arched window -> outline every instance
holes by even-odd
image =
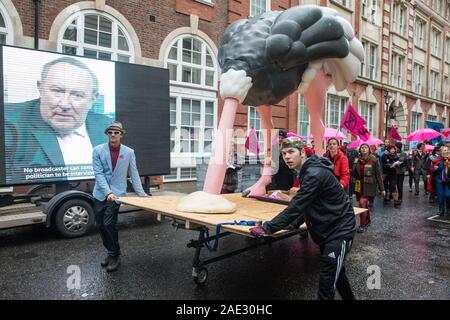
[[[69,54],[74,54],[87,57],[128,62],[134,62],[134,56],[133,47],[131,44],[130,37],[123,26],[115,19],[112,16],[92,10],[85,10],[72,15],[66,22],[60,31],[58,39],[58,51]]]
[[[189,34],[184,34],[173,40],[164,54],[165,67],[169,68],[170,78],[170,118],[171,146],[171,174],[165,177],[165,181],[196,180],[196,158],[210,155],[214,130],[217,125],[217,60],[211,49],[203,39]]]
[[[11,20],[6,9],[0,0],[0,44],[13,44],[13,35],[14,33],[12,29],[12,25]]]
[[[190,35],[179,37],[179,38],[173,42],[166,56],[166,66],[169,70],[170,74],[170,79],[173,84],[182,83],[191,85],[195,87],[217,88],[217,78],[216,65],[214,61],[212,51],[205,42],[198,38]]]

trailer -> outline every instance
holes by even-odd
[[[153,213],[157,213],[157,220],[162,221],[165,217],[173,220],[172,224],[175,228],[193,230],[199,232],[198,238],[190,241],[187,245],[188,248],[195,248],[192,270],[192,276],[195,283],[201,286],[207,282],[208,274],[207,265],[236,255],[260,246],[282,240],[298,234],[307,228],[304,223],[298,230],[289,231],[282,230],[272,235],[256,239],[251,245],[204,260],[200,260],[200,253],[202,248],[207,247],[211,251],[215,251],[215,245],[211,246],[211,241],[215,242],[216,248],[219,239],[232,234],[235,234],[249,238],[254,238],[249,231],[253,224],[248,222],[257,222],[271,220],[286,207],[286,204],[272,203],[255,199],[243,197],[241,193],[234,193],[232,194],[222,194],[226,199],[236,204],[237,209],[234,213],[228,214],[215,214],[193,213],[182,212],[176,210],[176,205],[183,196],[157,196],[142,198],[144,197],[122,197],[119,199],[122,203],[131,205]],[[355,207],[355,216],[367,211],[366,209]],[[215,234],[211,236],[209,234],[210,229],[215,230]]]
[[[81,237],[88,233],[94,226],[94,199],[91,192],[95,181],[79,181],[79,182],[59,184],[46,184],[30,186],[26,193],[22,194],[14,193],[13,187],[3,188],[0,189],[0,230],[33,225],[44,225],[48,228],[52,228],[59,234],[64,237],[69,238]],[[158,190],[162,186],[158,184],[150,184],[150,177],[145,177],[143,186],[147,193],[151,195],[151,190]],[[122,205],[120,209],[119,213],[125,213],[138,211],[141,209],[128,205]]]

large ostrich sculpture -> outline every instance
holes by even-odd
[[[272,128],[271,107],[298,89],[304,96],[311,118],[311,131],[315,141],[322,141],[324,132],[323,115],[326,89],[325,74],[330,74],[337,90],[342,91],[355,79],[359,71],[361,63],[364,58],[364,50],[360,42],[355,38],[352,26],[332,9],[313,5],[304,5],[291,8],[283,12],[279,11],[267,12],[257,17],[235,21],[225,31],[219,52],[219,63],[222,70],[220,86],[220,93],[224,101],[224,105],[208,168],[203,191],[212,195],[220,194],[226,170],[229,144],[239,103],[256,107],[261,119],[261,127],[266,130],[265,141],[266,159],[261,178],[246,193],[250,195],[258,195],[265,194],[267,185],[271,182],[272,168],[270,164],[271,152],[271,138],[270,133]],[[321,143],[316,143],[316,153],[321,156],[323,152]]]

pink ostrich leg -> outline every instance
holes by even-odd
[[[228,156],[227,147],[230,145],[231,141],[227,141],[227,137],[232,137],[229,132],[233,130],[235,118],[238,106],[238,101],[233,98],[226,98],[224,101],[224,105],[223,110],[219,124],[217,133],[212,145],[212,153],[208,168],[206,175],[203,191],[212,194],[220,194],[226,172]]]
[[[271,132],[273,128],[272,118],[271,111],[271,106],[260,106],[256,108],[260,116],[261,122],[262,131],[267,133],[264,135],[265,153],[265,159],[262,176],[260,178],[250,189],[249,195],[262,195],[266,194],[266,186],[271,183],[272,179],[271,154]]]
[[[316,75],[306,92],[304,93],[305,103],[307,107],[310,114],[311,120],[311,132],[314,138],[314,143],[315,151],[316,155],[321,156],[323,155],[323,139],[325,127],[322,121],[325,101],[326,88],[325,79],[325,74],[322,68],[316,71]]]

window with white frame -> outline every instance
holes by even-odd
[[[327,100],[326,119],[326,126],[331,128],[338,129],[345,113],[346,108],[348,103],[348,98],[335,95],[329,94]]]
[[[350,8],[351,10],[351,0],[333,0],[336,2],[347,8]]]
[[[170,143],[172,164],[171,174],[164,177],[165,181],[175,181],[192,180],[196,178],[196,168],[191,166],[196,158],[207,156],[211,151],[217,114],[217,92],[216,58],[204,40],[189,33],[178,37],[169,45],[165,53],[165,66],[169,69],[170,79],[170,130],[171,136]]]
[[[88,10],[78,12],[70,17],[60,32],[58,43],[58,50],[64,53],[108,60],[113,60],[125,62],[134,62],[134,57],[133,48],[131,44],[130,37],[127,33],[125,28],[112,16],[92,10]]]
[[[443,12],[441,12],[442,4],[442,0],[432,0],[432,9],[440,14]]]
[[[261,128],[261,120],[259,114],[254,106],[249,106],[248,111],[248,128],[249,132],[252,128],[255,130],[258,140],[260,150],[260,154],[265,153],[265,149],[264,138]]]
[[[186,35],[177,39],[170,48],[166,60],[166,65],[169,70],[169,72],[171,83],[182,83],[191,85],[197,87],[205,87],[216,88],[217,84],[217,77],[215,64],[213,60],[213,55],[211,50],[204,41],[190,35]]]
[[[212,135],[215,124],[215,101],[209,100],[205,98],[194,98],[183,95],[172,95],[170,103],[171,145],[171,151],[175,153],[190,154],[202,154],[206,152],[211,152]]]
[[[448,76],[445,76],[444,78],[443,91],[444,89],[443,96],[443,100],[447,102],[448,102],[449,98],[450,90],[450,85]]]
[[[423,49],[427,48],[426,47],[426,27],[427,26],[426,21],[418,17],[416,17],[415,26],[415,40],[414,38],[415,45]]]
[[[361,62],[360,69],[360,76],[366,76],[365,74],[367,57],[364,57],[366,58]],[[361,41],[363,48],[363,52],[364,50],[365,56],[368,56],[367,55],[367,42],[364,40]]]
[[[271,1],[269,0],[250,0],[250,16],[253,17],[257,16],[265,12],[270,11],[271,7]]]
[[[377,62],[377,46],[367,41],[363,40],[362,42],[365,54],[365,58],[363,63],[361,64],[361,68],[360,72],[362,76],[366,77],[372,80],[376,80],[377,75],[378,71]]]
[[[424,66],[421,65],[417,63],[414,63],[413,76],[413,89],[416,93],[421,94],[423,95],[425,86],[424,85]]]
[[[379,10],[378,11],[379,4],[379,0],[372,0],[372,5],[370,9],[370,19],[372,23],[375,23],[377,19],[377,15]]]
[[[3,44],[7,44],[12,45],[13,43],[13,38],[14,32],[12,22],[7,10],[6,9],[1,0],[0,3],[0,45]]]
[[[376,104],[375,103],[371,103],[364,101],[360,101],[359,109],[359,113],[361,116],[366,122],[366,129],[370,132],[372,132],[374,127],[373,127]]]
[[[3,12],[0,11],[0,44],[6,44],[6,41],[8,33],[8,29],[6,24],[5,19],[3,16]]]
[[[196,175],[196,167],[180,167],[176,168],[171,168],[170,170],[170,174],[164,176],[164,182],[181,181],[189,181],[196,180],[197,176]]]
[[[436,115],[428,114],[427,115],[427,121],[433,121],[433,122],[437,121],[437,117]]]
[[[438,29],[434,28],[432,28],[431,41],[432,41],[431,46],[431,53],[435,55],[436,56],[440,56],[440,47],[441,37],[441,33]]]
[[[406,6],[401,3],[397,1],[393,3],[392,8],[391,21],[392,19],[392,31],[393,31],[403,36],[406,36],[407,28],[407,10]]]
[[[300,95],[299,98],[298,119],[298,134],[306,139],[310,133],[310,116],[309,112],[305,103],[304,95]]]
[[[368,5],[369,7],[369,0],[361,0],[361,15],[363,18],[367,18],[369,10]]]
[[[440,87],[439,74],[439,73],[435,71],[431,70],[430,72],[431,90],[431,97],[435,99],[438,99],[440,94],[439,85]]]
[[[446,40],[446,62],[449,63],[450,63],[450,37],[447,37]]]
[[[422,114],[417,112],[411,112],[411,116],[410,131],[411,133],[417,130],[422,128],[423,126]]]
[[[376,21],[377,14],[378,10],[378,0],[362,0],[361,3],[361,13],[362,17],[366,19],[372,23],[375,23]]]
[[[164,177],[165,181],[184,180],[191,180],[196,178],[195,172],[195,168],[189,166],[192,162],[193,158],[200,157],[207,153],[211,152],[211,148],[214,130],[216,126],[216,100],[209,97],[190,96],[186,94],[172,92],[170,99],[170,145],[171,157],[181,157],[187,161],[177,167],[171,167],[171,174]]]
[[[404,85],[405,60],[405,57],[394,52],[391,56],[391,63],[390,70],[391,78],[390,80],[392,85],[402,88]]]

